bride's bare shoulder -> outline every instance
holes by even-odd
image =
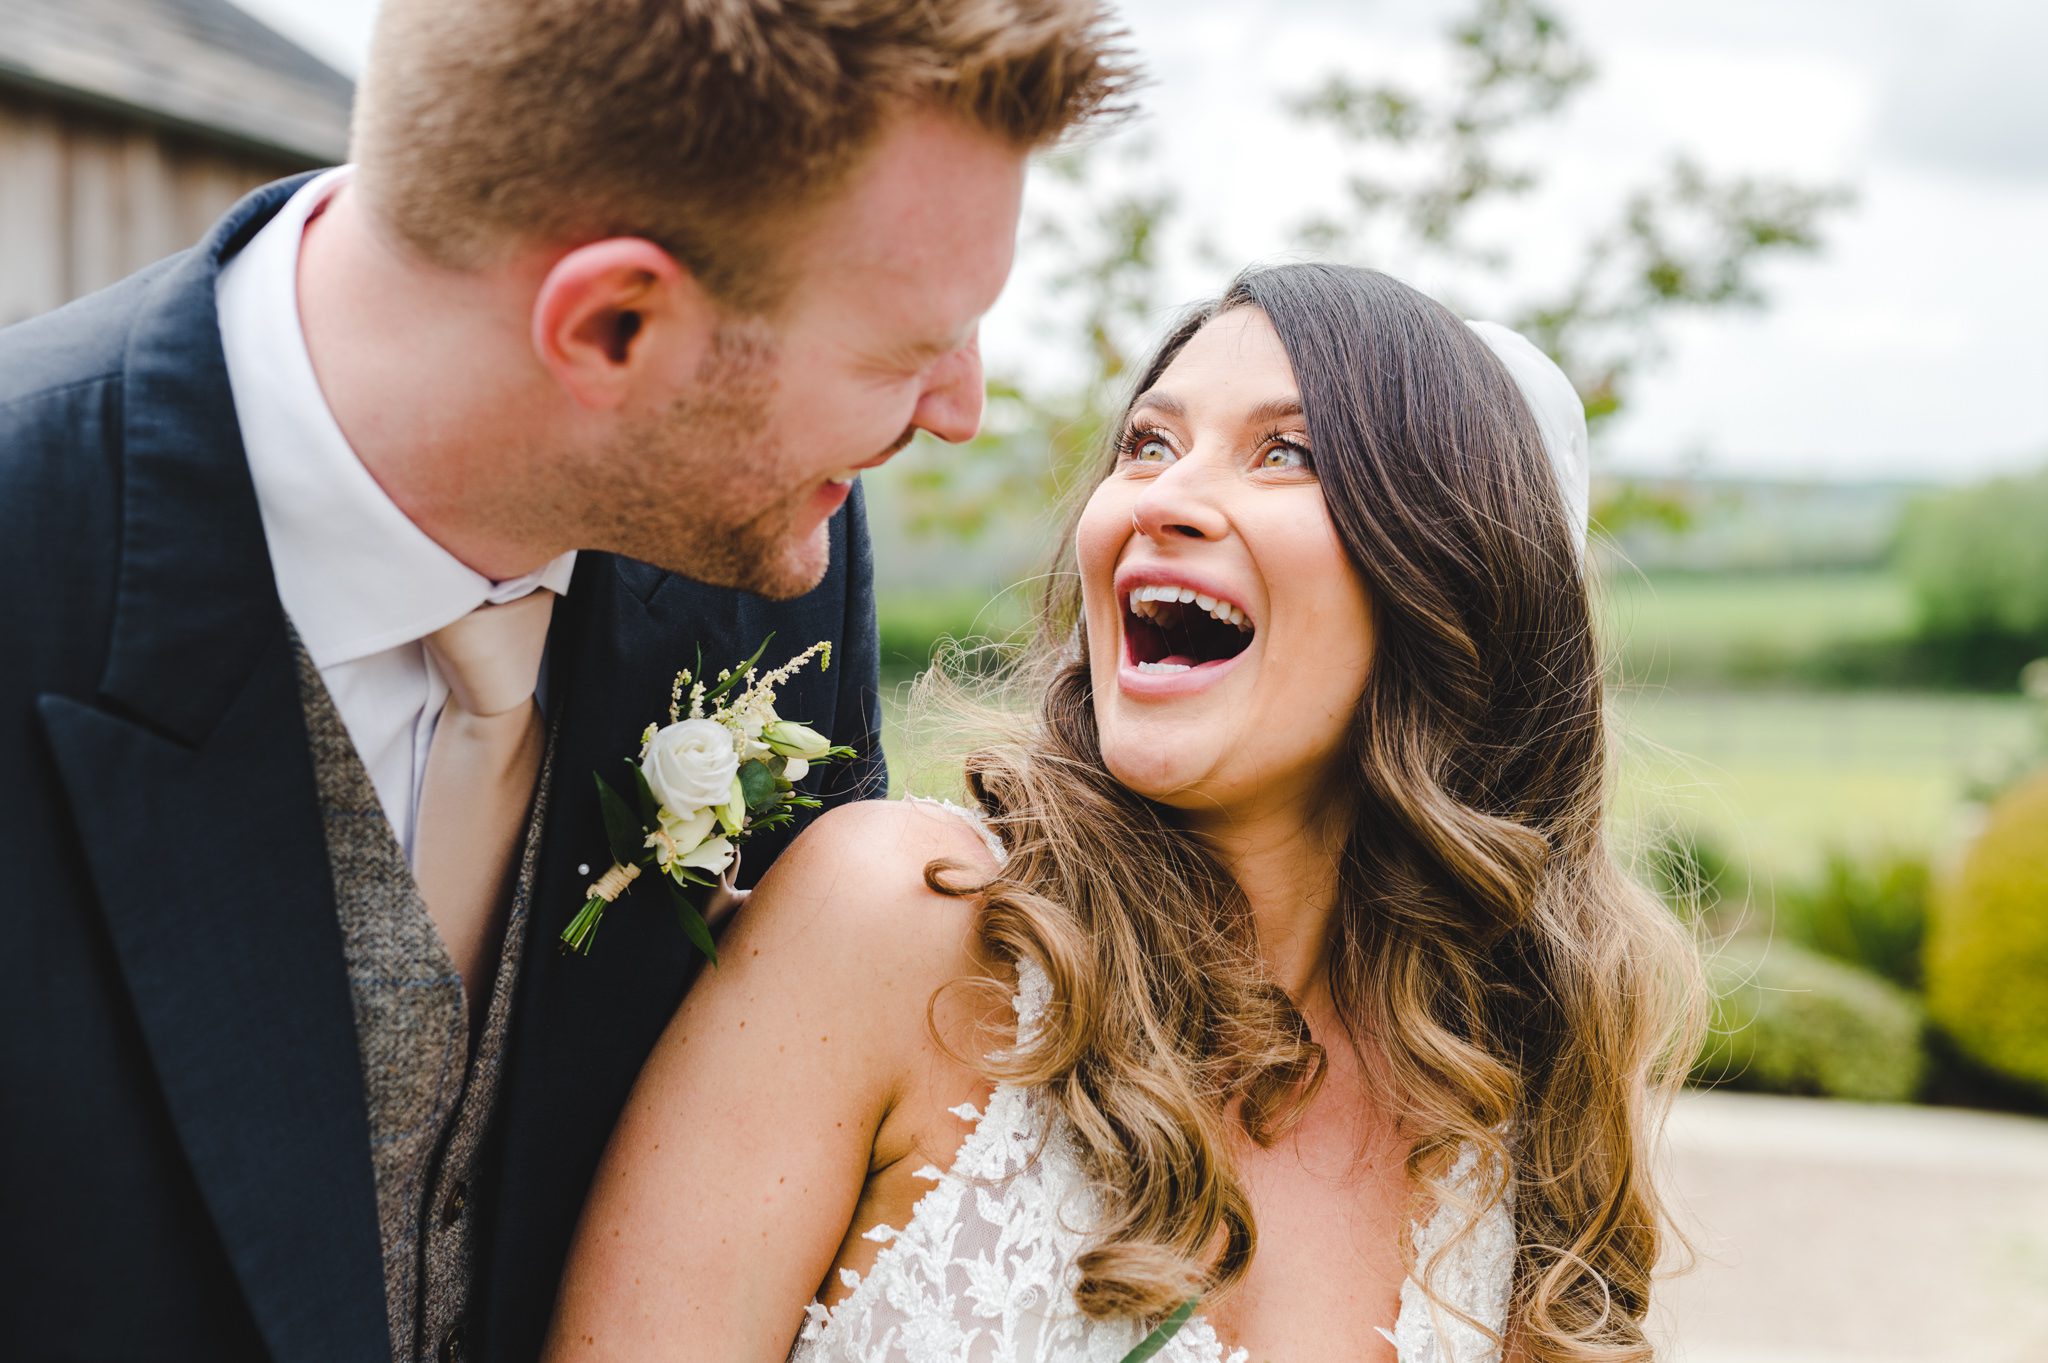
[[[975,940],[971,902],[935,892],[926,884],[926,866],[939,859],[960,863],[973,875],[993,871],[996,861],[976,825],[954,811],[924,801],[878,800],[839,805],[813,822],[778,859],[740,911],[720,957],[746,974],[753,961],[771,962],[777,974],[839,976],[832,989],[913,999],[919,1018],[931,989],[964,975],[988,973],[989,965]]]
[[[892,880],[905,874],[922,886],[925,865],[938,858],[959,859],[979,869],[993,870],[995,859],[980,825],[960,809],[924,798],[853,801],[828,810],[803,831],[771,873],[812,875],[836,865],[854,866]]]

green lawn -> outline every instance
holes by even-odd
[[[1615,811],[1624,826],[1640,830],[1696,828],[1750,863],[1759,877],[1804,876],[1832,846],[1940,853],[1967,830],[1963,796],[1971,778],[1997,775],[2035,740],[2032,709],[2020,699],[1885,692],[1721,692],[1673,690],[1622,693],[1613,706],[1623,752]]]

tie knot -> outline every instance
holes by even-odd
[[[555,596],[547,589],[537,589],[527,596],[503,604],[483,605],[427,637],[425,646],[449,686],[453,702],[469,714],[489,717],[524,705],[533,697]]]

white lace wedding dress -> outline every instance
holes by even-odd
[[[975,1124],[947,1172],[928,1165],[916,1175],[932,1182],[903,1228],[875,1227],[864,1236],[884,1246],[865,1277],[841,1270],[850,1293],[832,1308],[813,1303],[788,1363],[1119,1363],[1149,1332],[1140,1321],[1092,1321],[1074,1306],[1075,1260],[1097,1206],[1063,1122],[1035,1090],[999,1084],[981,1112],[964,1105],[954,1113]],[[1495,1203],[1471,1235],[1449,1245],[1463,1214],[1446,1203],[1417,1232],[1418,1262],[1433,1268],[1438,1294],[1495,1330],[1504,1321],[1513,1263],[1514,1231],[1508,1208]],[[1497,1363],[1498,1353],[1489,1338],[1448,1312],[1434,1310],[1413,1279],[1403,1284],[1397,1321],[1380,1331],[1395,1344],[1399,1363]],[[1153,1356],[1157,1363],[1250,1363],[1246,1350],[1233,1348],[1197,1313]],[[1020,1036],[1028,1037],[1050,999],[1049,984],[1033,962],[1023,961],[1017,1003]],[[1453,1171],[1454,1183],[1470,1180],[1475,1162],[1470,1151]],[[1000,860],[1004,850],[984,828],[983,835]]]

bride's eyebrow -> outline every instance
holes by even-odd
[[[1305,412],[1297,394],[1267,399],[1253,406],[1240,415],[1240,424],[1246,427],[1265,426],[1303,417]],[[1188,414],[1186,405],[1172,394],[1158,390],[1147,390],[1132,403],[1126,425],[1148,410],[1170,418],[1185,420]]]
[[[1188,413],[1184,403],[1170,393],[1152,389],[1138,396],[1131,405],[1127,421],[1135,419],[1141,411],[1150,410],[1171,418],[1184,419]]]
[[[1254,406],[1243,414],[1242,420],[1244,425],[1268,425],[1304,416],[1304,410],[1297,395],[1284,398],[1269,399]]]

